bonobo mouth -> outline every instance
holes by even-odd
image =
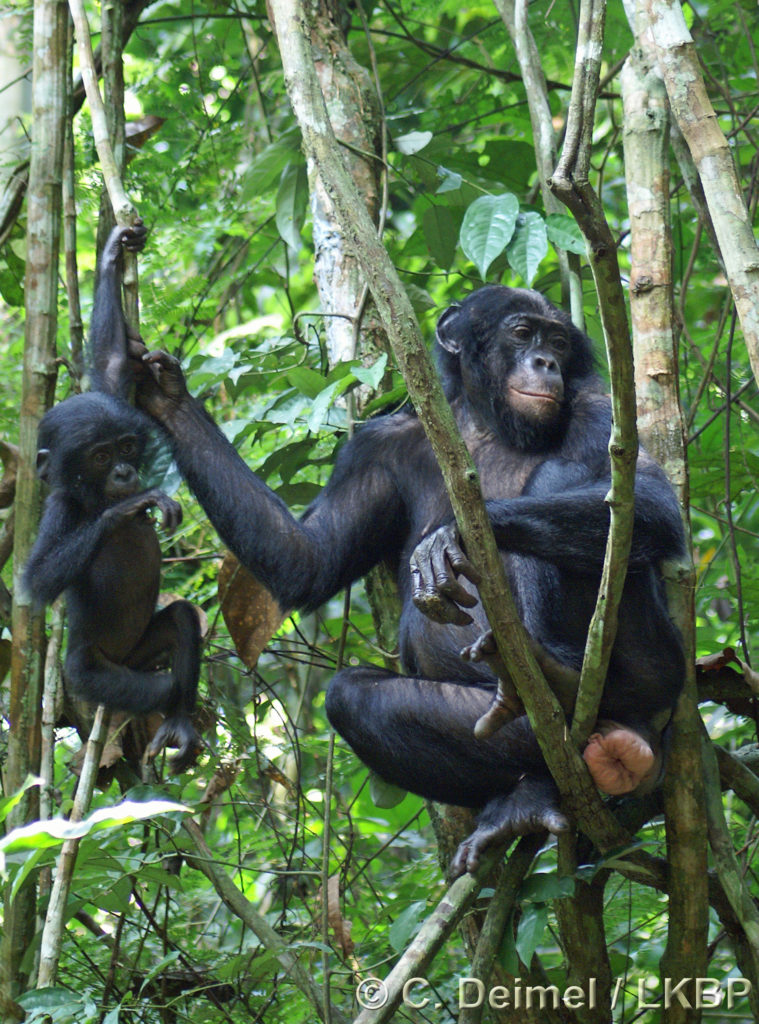
[[[543,401],[551,402],[556,405],[560,404],[558,399],[554,394],[534,392],[521,390],[514,387],[510,387],[509,390],[514,393],[526,397]]]

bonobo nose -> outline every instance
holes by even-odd
[[[556,361],[552,356],[541,353],[534,353],[531,360],[533,369],[542,371],[546,371],[554,373],[558,371],[558,365]]]
[[[129,481],[135,477],[135,471],[133,467],[127,463],[116,465],[113,471],[113,476],[114,480],[123,483]]]

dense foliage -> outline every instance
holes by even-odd
[[[329,366],[315,286],[307,174],[264,4],[195,6],[162,0],[147,7],[125,50],[128,121],[157,114],[164,122],[127,165],[127,188],[151,233],[140,267],[141,332],[150,348],[165,348],[182,357],[192,391],[202,397],[251,467],[296,511],[315,496],[351,423],[344,394],[359,383],[375,390],[366,415],[403,402],[404,382],[384,357]],[[382,660],[371,611],[362,586],[308,617],[287,618],[253,671],[241,663],[221,616],[217,588],[221,543],[160,451],[150,472],[167,489],[179,491],[186,519],[169,546],[163,588],[200,604],[208,619],[201,690],[208,709],[208,752],[194,772],[152,788],[119,774],[96,797],[95,806],[168,797],[192,807],[200,802],[218,766],[227,766],[229,786],[208,797],[200,820],[213,855],[321,986],[329,969],[333,1002],[349,1016],[358,979],[385,974],[445,890],[427,808],[412,795],[388,810],[375,805],[365,769],[339,740],[334,751],[332,815],[324,807],[330,740],[323,708],[325,683],[338,661]],[[568,216],[546,215],[537,184],[532,132],[516,57],[500,16],[490,4],[390,0],[369,10],[347,5],[348,41],[358,63],[375,70],[387,130],[388,196],[383,238],[429,335],[438,310],[485,279],[539,289],[561,301],[556,244],[584,253],[579,233]],[[171,858],[192,848],[177,813],[92,832],[82,840],[57,990],[25,996],[23,1004],[58,1021],[312,1021],[316,1011],[284,975],[272,951],[234,915],[198,871]],[[733,646],[748,661],[757,637],[759,594],[756,387],[722,270],[674,161],[672,197],[676,305],[680,319],[680,393],[688,419],[692,519],[698,575],[697,638],[699,656]],[[758,59],[750,28],[756,5],[733,1],[688,4],[686,15],[752,210],[756,207]],[[638,982],[656,976],[666,937],[666,903],[659,893],[614,876],[606,891],[606,924],[613,974],[629,983],[614,1019],[635,1019]],[[593,175],[626,272],[628,233],[618,73],[633,40],[620,3],[608,10],[603,84],[594,133]],[[548,979],[565,983],[552,902],[562,894],[550,848],[537,861],[500,954],[505,969],[516,976],[537,950]],[[23,209],[0,250],[1,349],[0,438],[15,441],[23,347],[24,213]],[[540,51],[557,132],[563,128],[574,63],[576,4],[531,4],[531,26]],[[85,323],[91,306],[101,182],[86,105],[74,120],[79,273]],[[455,1020],[458,978],[470,972],[463,944],[454,936],[426,974],[440,1008],[408,1012],[408,1019]],[[729,749],[755,739],[755,724],[714,705],[702,708],[710,733]],[[727,801],[728,822],[754,893],[755,820],[739,800]],[[64,728],[56,748],[58,814],[70,809],[79,736]],[[58,399],[73,389],[66,293],[60,288]],[[722,979],[735,969],[735,956],[714,919],[711,976]],[[595,292],[584,272],[586,327],[602,349]],[[664,855],[662,828],[654,823],[638,835],[647,850]],[[31,12],[21,10],[24,32],[15,34],[22,61],[28,58]],[[16,852],[7,860],[11,878],[30,854]],[[55,845],[40,850],[34,867],[52,864]],[[323,919],[325,879],[330,877],[329,928]],[[743,1003],[735,1020],[752,1019]]]

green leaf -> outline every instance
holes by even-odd
[[[437,173],[442,179],[441,183],[437,189],[435,194],[442,194],[460,189],[463,182],[463,178],[461,174],[450,170],[440,164],[437,169]]]
[[[421,918],[426,909],[426,904],[423,900],[411,903],[402,911],[389,928],[388,937],[392,948],[399,953],[403,951],[418,930]]]
[[[553,872],[537,872],[526,879],[522,884],[519,891],[519,901],[545,903],[556,898],[561,898],[571,895],[574,890],[574,878],[567,876],[561,876]]]
[[[548,906],[543,904],[529,904],[525,910],[519,922],[515,944],[517,952],[523,964],[528,967],[547,927],[548,919]]]
[[[422,220],[422,226],[426,244],[432,257],[437,265],[447,271],[454,262],[458,238],[456,221],[448,208],[444,206],[433,205],[424,212]]]
[[[325,384],[325,378],[317,371],[304,366],[299,366],[288,370],[285,376],[289,383],[293,385],[300,393],[310,398],[315,398],[323,391]]]
[[[353,374],[359,382],[373,389],[377,388],[384,374],[387,365],[388,357],[386,353],[382,353],[379,357],[371,366],[366,367],[358,365],[353,368]]]
[[[483,196],[474,201],[467,209],[460,230],[460,244],[465,254],[476,266],[483,281],[491,264],[504,250],[513,236],[519,212],[519,204],[516,196],[508,193],[498,196]]]
[[[305,163],[300,162],[286,166],[281,178],[276,201],[275,221],[281,238],[292,248],[299,249],[301,245],[301,231],[305,218],[308,196],[308,184]]]
[[[165,968],[169,966],[177,960],[180,956],[180,950],[174,950],[162,958],[159,962],[154,965],[145,977],[139,990],[140,995],[144,992],[149,983],[161,974]]]
[[[399,787],[387,782],[374,772],[369,772],[369,787],[372,800],[376,807],[384,809],[389,809],[398,805],[407,796],[407,791]]]
[[[433,133],[429,131],[424,131],[420,132],[412,132],[395,138],[394,142],[396,150],[406,155],[412,155],[420,151],[430,143],[433,137]]]
[[[584,239],[579,227],[573,218],[567,215],[554,213],[547,216],[545,220],[548,240],[557,248],[580,255],[586,255],[586,247]]]
[[[25,792],[33,786],[41,786],[43,780],[39,777],[28,775],[19,790],[7,797],[0,800],[0,822],[4,820],[8,814],[21,800]]]
[[[80,838],[95,830],[106,829],[172,812],[190,813],[190,808],[173,801],[159,799],[141,803],[127,800],[116,806],[103,808],[94,812],[85,821],[73,822],[60,818],[35,822],[13,830],[0,841],[0,854],[13,853],[58,845],[68,839]]]
[[[256,199],[269,190],[280,177],[284,169],[293,159],[293,155],[299,151],[299,135],[293,132],[266,147],[254,160],[242,179],[240,198],[248,202]]]
[[[540,264],[548,252],[548,243],[545,223],[541,215],[534,211],[530,211],[519,215],[514,235],[506,250],[508,260],[511,267],[530,285]]]

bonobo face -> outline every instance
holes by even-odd
[[[490,378],[501,393],[501,399],[519,416],[537,423],[551,424],[561,413],[565,392],[563,375],[570,347],[570,341],[565,327],[560,321],[528,312],[508,314],[494,333],[492,341],[483,354]]]
[[[589,339],[573,327],[568,317],[537,292],[489,285],[473,293],[460,305],[450,307],[440,318],[436,336],[440,366],[447,394],[451,400],[463,396],[485,425],[510,445],[525,451],[546,451],[562,437],[568,421],[572,380],[590,374],[593,365]]]
[[[138,473],[147,438],[147,425],[143,416],[122,400],[106,394],[90,393],[68,398],[48,412],[40,424],[37,466],[40,477],[53,489],[62,491],[89,512],[97,512],[110,505],[137,492],[140,488]]]
[[[139,462],[139,448],[137,436],[126,434],[110,440],[95,444],[85,453],[84,464],[85,479],[90,483],[93,493],[102,493],[106,504],[112,504],[139,491],[140,485],[137,469]]]

